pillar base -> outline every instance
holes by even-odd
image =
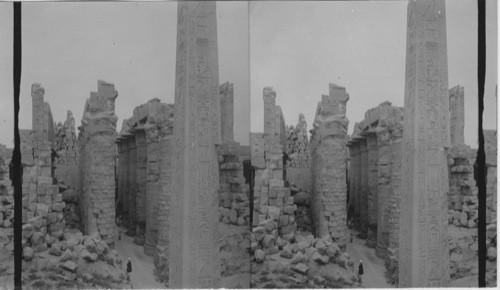
[[[126,235],[129,236],[133,237],[137,234],[136,233],[135,229],[129,229],[126,231]]]
[[[376,246],[376,240],[370,239],[370,237],[368,237],[366,241],[366,245],[371,248],[375,248]]]
[[[389,269],[387,270],[391,270],[398,266],[399,254],[399,250],[396,248],[390,248],[388,247],[385,252],[386,254],[385,258],[386,262],[386,267]]]
[[[138,245],[144,245],[145,241],[145,236],[143,235],[139,235],[137,234],[134,238],[134,243]]]
[[[363,239],[367,239],[367,233],[365,232],[360,232],[357,236],[358,238]]]
[[[376,256],[377,256],[385,260],[386,256],[386,248],[383,247],[379,245],[377,245],[375,249],[375,252]]]
[[[371,248],[375,248],[377,245],[377,226],[375,225],[369,225],[367,228],[367,233],[368,239],[367,237],[366,245]]]
[[[144,244],[144,253],[149,256],[154,256],[156,252],[156,245],[152,244],[151,244],[146,241]]]

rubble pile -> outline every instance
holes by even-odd
[[[354,265],[348,253],[342,251],[337,244],[333,242],[331,238],[316,238],[309,232],[298,231],[292,235],[288,235],[283,238],[277,235],[277,224],[270,218],[262,222],[252,230],[251,242],[252,264],[252,287],[266,288],[274,288],[272,284],[279,288],[288,288],[299,285],[310,288],[318,288],[339,286],[346,287],[359,287],[360,279],[354,271]],[[274,283],[268,284],[271,280]],[[267,280],[270,276],[274,277]]]
[[[48,244],[49,248],[41,252],[36,253],[30,246],[25,246],[23,250],[23,276],[27,276],[23,280],[24,286],[33,287],[52,288],[56,287],[71,288],[130,288],[130,283],[124,270],[125,263],[123,263],[116,250],[109,249],[105,240],[101,239],[100,235],[96,232],[91,235],[84,235],[79,230],[73,229],[67,229],[58,235],[52,235],[52,238]],[[28,228],[23,228],[23,238],[27,238],[36,234]]]

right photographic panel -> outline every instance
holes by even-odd
[[[478,245],[478,217],[484,210],[486,215],[486,286],[496,287],[497,159],[497,1],[486,0],[486,76],[484,90],[483,130],[486,156],[486,204],[484,208],[478,203],[477,171],[476,160],[478,147],[478,1],[409,0],[405,1],[327,1],[313,2],[289,1],[249,2],[250,48],[250,103],[251,107],[250,144],[252,170],[250,184],[251,288],[376,288],[411,287],[478,287],[479,268]]]

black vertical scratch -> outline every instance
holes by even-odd
[[[478,0],[478,86],[478,147],[476,163],[477,172],[476,179],[476,183],[478,187],[478,273],[478,287],[486,287],[486,282],[485,278],[486,270],[486,175],[484,143],[483,124],[484,96],[484,92],[486,65],[486,43],[485,18],[486,4],[484,0]]]
[[[13,63],[14,111],[14,147],[12,159],[13,167],[12,181],[14,186],[14,283],[15,289],[22,289],[21,273],[22,271],[22,224],[22,189],[21,178],[22,174],[21,170],[20,138],[19,131],[19,112],[20,106],[19,101],[20,93],[21,71],[21,56],[22,50],[21,27],[21,2],[14,2],[13,5]]]

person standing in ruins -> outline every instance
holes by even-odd
[[[363,263],[362,265],[362,261],[361,259],[358,267],[358,275],[361,276],[364,274]]]
[[[130,258],[128,258],[127,269],[128,280],[130,280],[130,274],[132,271],[132,267]]]

